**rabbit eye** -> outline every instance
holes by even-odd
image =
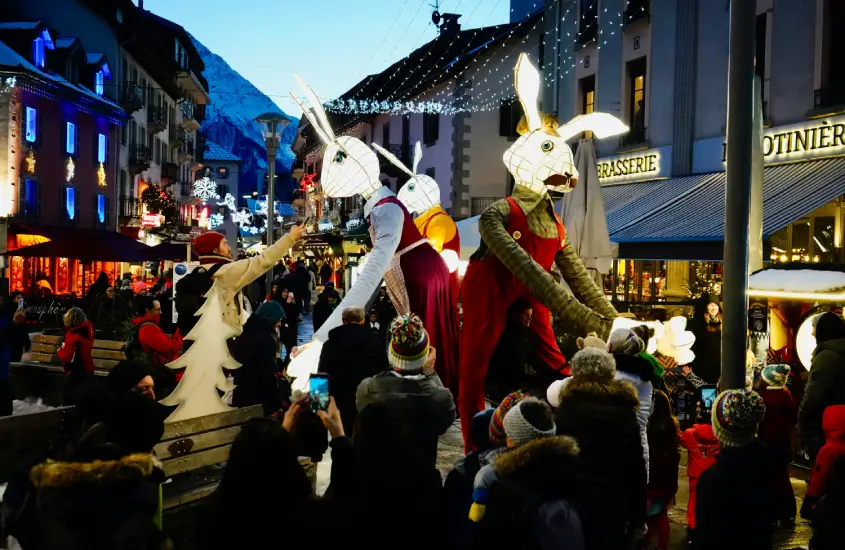
[[[409,191],[413,191],[415,190],[415,186],[414,184],[410,184],[408,187]]]
[[[546,141],[545,141],[541,144],[541,148],[543,152],[549,152],[554,149],[554,144],[552,141],[548,140]]]
[[[342,164],[346,158],[347,154],[341,151],[340,151],[336,153],[334,160],[334,162],[338,164]]]

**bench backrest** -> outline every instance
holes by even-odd
[[[0,467],[0,483],[6,482],[13,476],[32,463],[42,460],[51,447],[57,444],[64,429],[65,422],[74,418],[74,407],[61,407],[52,410],[36,413],[4,417],[0,417]]]
[[[109,371],[121,361],[126,359],[124,351],[126,343],[122,341],[104,340],[95,339],[92,354],[95,368]],[[61,360],[56,353],[63,343],[63,337],[43,334],[36,334],[32,338],[31,361],[50,364],[62,364]]]
[[[155,448],[156,455],[162,461],[165,473],[169,476],[182,474],[214,464],[225,462],[228,458],[231,445],[243,425],[249,420],[264,415],[261,405],[249,407],[172,423],[165,424],[164,434],[161,441]]]

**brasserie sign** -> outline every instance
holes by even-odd
[[[664,171],[671,163],[671,147],[655,148],[609,157],[597,159],[597,171],[600,182],[604,185],[656,179],[667,177]]]

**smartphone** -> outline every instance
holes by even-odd
[[[706,412],[710,412],[713,404],[717,396],[717,390],[716,385],[705,385],[701,387],[701,405],[702,411]]]
[[[327,410],[329,403],[329,383],[328,374],[324,373],[316,373],[311,375],[310,380],[309,393],[311,409],[315,413],[319,410]]]

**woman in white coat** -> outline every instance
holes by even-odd
[[[652,411],[652,402],[654,370],[650,362],[640,355],[645,349],[645,344],[631,329],[619,328],[612,332],[608,341],[608,351],[613,354],[616,361],[616,372],[615,379],[629,382],[634,386],[640,402],[640,406],[637,416],[640,428],[644,459],[647,473],[649,466],[649,452],[647,434],[647,424]]]

